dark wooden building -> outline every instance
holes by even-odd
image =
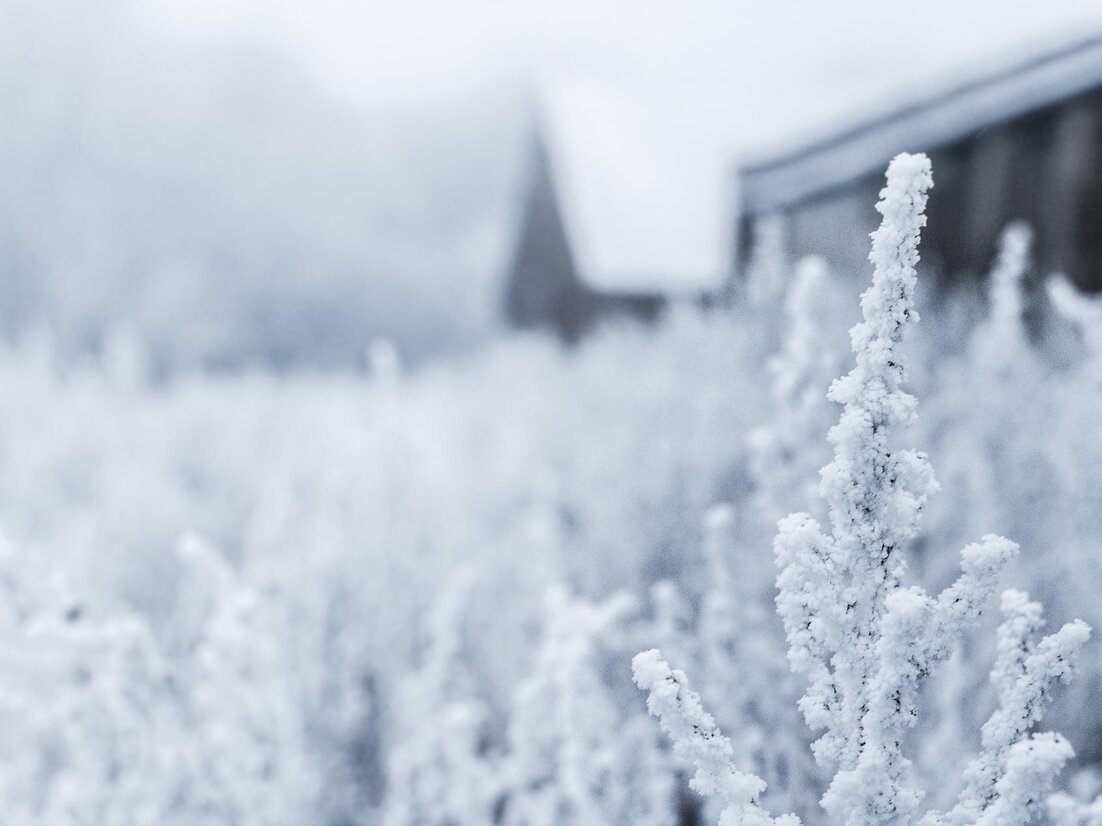
[[[519,329],[547,329],[568,343],[574,343],[601,320],[626,317],[645,322],[655,321],[667,302],[667,296],[658,291],[609,291],[590,286],[580,272],[572,247],[555,181],[555,172],[545,140],[540,131],[533,129],[523,198],[512,259],[506,279],[504,294],[504,316],[509,325]]]
[[[667,297],[659,292],[613,292],[590,287],[579,272],[566,227],[549,154],[544,140],[539,132],[534,132],[530,147],[528,168],[515,245],[504,291],[504,313],[508,324],[519,329],[545,329],[554,332],[565,342],[574,343],[600,320],[618,317],[628,317],[647,322],[655,320],[667,302]]]
[[[867,276],[867,236],[880,218],[873,210],[888,161],[900,151],[928,153],[933,161],[935,186],[931,193],[922,247],[924,262],[945,278],[977,276],[988,271],[1000,230],[1016,218],[1027,221],[1035,230],[1037,262],[1041,272],[1064,272],[1084,290],[1102,291],[1102,36],[1093,36],[954,84],[804,145],[744,164],[739,171],[737,184],[736,273],[746,265],[754,222],[766,215],[778,215],[785,225],[791,254],[822,254],[841,271],[854,272],[862,282]]]

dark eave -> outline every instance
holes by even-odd
[[[1102,85],[1102,34],[1096,33],[1059,49],[1042,54],[1003,70],[984,74],[893,110],[783,152],[747,162],[738,170],[740,199],[744,213],[758,214],[783,208],[871,174],[878,174],[895,154],[904,151],[928,151],[950,144],[972,133],[1077,96]]]

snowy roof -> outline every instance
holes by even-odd
[[[687,154],[655,110],[633,95],[626,86],[591,76],[558,79],[541,89],[538,115],[578,273],[589,286],[605,291],[687,293],[713,289],[721,283],[727,264],[724,243],[725,192],[722,172],[730,158],[717,141],[714,149]]]
[[[854,125],[766,156],[748,160],[739,171],[740,196],[744,209],[757,213],[776,209],[872,173],[881,172],[888,160],[900,151],[924,151],[943,146],[979,130],[1063,101],[1102,85],[1102,34],[1097,33],[983,73],[977,73],[962,83],[958,75],[942,84],[936,93],[861,120]]]

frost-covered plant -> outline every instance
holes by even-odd
[[[457,566],[473,559],[485,575],[467,619],[471,669],[490,714],[491,744],[501,745],[515,690],[525,677],[542,613],[537,595],[554,579],[567,579],[588,596],[628,587],[642,591],[657,577],[667,577],[695,601],[697,591],[684,575],[698,560],[696,536],[701,510],[742,484],[742,431],[761,415],[761,372],[741,368],[752,337],[719,312],[706,316],[687,310],[655,328],[608,331],[568,358],[537,342],[500,342],[450,363],[397,373],[389,386],[355,375],[191,376],[161,387],[120,393],[94,364],[63,369],[31,351],[0,348],[0,382],[19,394],[19,403],[0,407],[3,460],[0,476],[0,514],[20,546],[33,546],[71,571],[84,592],[149,611],[158,639],[171,611],[181,567],[172,550],[181,531],[196,530],[241,564],[237,579],[279,615],[276,631],[256,631],[281,649],[293,677],[306,685],[301,720],[323,788],[321,810],[305,822],[374,823],[384,801],[391,699],[417,662],[418,627]],[[624,766],[668,760],[669,748],[649,717],[628,714],[618,744],[658,739],[661,749],[614,748]],[[598,661],[616,677],[613,702],[634,694],[625,660],[602,652]],[[168,649],[169,673],[192,670],[188,649]],[[165,694],[179,710],[188,705],[183,691]],[[758,564],[754,580],[766,581],[771,566]]]
[[[774,313],[785,294],[788,285],[789,267],[786,247],[787,235],[784,218],[776,213],[758,218],[751,228],[752,235],[749,258],[746,268],[745,279],[746,303],[757,313]]]
[[[1032,325],[1043,324],[1044,340],[1031,336],[1026,311],[1030,304],[1031,232],[1024,224],[1010,224],[1000,238],[998,255],[988,281],[988,313],[971,333],[961,353],[939,367],[928,417],[924,416],[924,435],[938,461],[939,476],[955,495],[937,498],[925,518],[932,545],[956,542],[997,527],[1032,550],[1015,562],[1015,575],[1058,616],[1081,616],[1097,626],[1099,619],[1091,586],[1099,557],[1102,515],[1090,500],[1102,477],[1101,442],[1092,436],[1101,401],[1096,359],[1090,356],[1093,304],[1059,276],[1046,280],[1047,304],[1033,302]],[[950,773],[959,756],[943,749],[962,729],[978,728],[984,719],[967,699],[984,690],[985,677],[983,659],[967,651],[953,663],[953,686],[940,685],[957,695],[942,702],[941,735],[927,739],[928,765]],[[1092,738],[1100,725],[1087,700],[1099,673],[1099,658],[1093,653],[1082,663],[1087,673],[1053,710],[1053,723],[1070,734]],[[930,554],[923,557],[926,575],[939,581],[947,577],[946,565]],[[1077,346],[1059,348],[1058,337]]]
[[[139,615],[119,610],[110,611],[77,595],[70,582],[41,558],[2,547],[0,554],[0,723],[5,733],[0,751],[0,786],[5,822],[116,826],[232,824],[273,826],[301,822],[313,803],[314,781],[299,729],[301,714],[286,681],[294,671],[278,651],[279,627],[260,619],[266,611],[215,553],[198,541],[188,540],[181,549],[187,577],[179,608],[162,640]]]
[[[669,655],[676,662],[691,662],[697,658],[697,642],[692,627],[692,609],[677,583],[669,579],[656,582],[650,589],[651,620],[643,625],[642,633]]]
[[[298,823],[309,814],[318,788],[302,724],[296,671],[279,645],[286,629],[272,603],[244,584],[215,548],[196,536],[185,536],[177,547],[184,573],[170,629],[177,666],[173,675],[188,717],[194,761],[184,806],[191,823],[237,823],[243,826]]]
[[[705,516],[702,548],[705,564],[705,585],[702,593],[698,629],[700,654],[699,663],[703,696],[710,706],[716,709],[724,726],[738,725],[741,737],[735,745],[737,760],[749,763],[762,740],[763,733],[758,721],[746,720],[743,715],[752,689],[747,680],[740,679],[736,666],[739,661],[743,642],[761,642],[762,623],[747,623],[746,610],[757,607],[755,599],[738,599],[748,595],[736,592],[736,581],[731,572],[734,538],[735,510],[730,504],[712,506]],[[659,650],[666,650],[662,640],[656,640]]]
[[[769,784],[768,803],[804,812],[813,809],[822,790],[808,748],[809,740],[794,706],[799,693],[785,661],[782,630],[756,586],[755,578],[748,578],[735,555],[735,508],[727,504],[713,506],[706,514],[704,532],[705,580],[698,623],[700,692],[707,706],[714,710],[720,728],[740,734],[733,744],[736,764],[751,767]]]
[[[172,699],[169,671],[147,624],[135,616],[105,616],[91,610],[53,566],[40,557],[13,549],[5,540],[0,545],[0,723],[0,794],[6,823],[75,826],[90,823],[119,826],[170,822],[188,768],[186,732]]]
[[[509,751],[503,764],[505,804],[503,822],[512,826],[560,826],[623,823],[660,824],[674,822],[673,774],[655,741],[653,728],[625,723],[622,708],[608,684],[601,650],[619,649],[616,638],[635,607],[634,600],[621,594],[597,605],[568,595],[562,588],[554,588],[547,597],[547,625],[530,677],[519,687],[509,729]]]
[[[462,572],[434,606],[429,621],[427,644],[419,667],[399,681],[392,704],[393,731],[390,738],[395,742],[389,752],[386,806],[382,822],[388,826],[479,826],[492,822],[496,791],[496,765],[485,744],[487,708],[475,695],[475,687],[463,656],[462,639],[465,612],[474,583],[471,572]]]
[[[918,320],[914,300],[919,237],[932,175],[926,156],[900,155],[891,163],[877,208],[884,220],[872,237],[873,284],[861,297],[863,320],[850,333],[857,365],[831,386],[828,397],[844,406],[839,422],[829,433],[835,459],[823,469],[820,491],[828,506],[832,531],[828,534],[806,513],[782,519],[775,543],[779,572],[777,607],[786,629],[791,667],[808,678],[809,687],[800,704],[810,728],[824,732],[814,745],[816,759],[836,772],[821,804],[833,820],[853,826],[912,822],[922,799],[904,749],[907,731],[917,722],[920,686],[936,665],[948,658],[963,630],[974,621],[996,588],[999,573],[1018,550],[1011,541],[990,534],[961,552],[961,575],[937,597],[902,584],[904,545],[915,535],[921,508],[936,485],[925,455],[896,447],[897,431],[915,417],[915,399],[901,388],[907,376],[901,346],[906,329]],[[927,813],[925,823],[1024,824],[1070,752],[1065,740],[1053,735],[1025,736],[1038,717],[1052,678],[1068,676],[1074,654],[1086,639],[1086,626],[1077,622],[1032,646],[1032,604],[1012,594],[1003,605],[1007,612],[994,679],[1000,691],[1000,706],[985,730],[981,752],[969,769],[960,805],[949,814]],[[732,748],[686,686],[684,674],[670,670],[654,651],[635,658],[636,682],[650,693],[648,704],[675,742],[675,749],[698,765],[697,789],[724,800],[723,824],[772,822],[757,801],[766,783],[731,766]]]
[[[1102,826],[1102,797],[1098,797],[1088,803],[1080,800],[1070,794],[1061,792],[1050,796],[1047,801],[1047,813],[1052,826]]]
[[[370,342],[366,354],[367,369],[372,380],[384,386],[392,388],[401,379],[402,367],[401,357],[397,346],[388,338],[376,338]]]
[[[839,768],[823,803],[831,816],[855,823],[876,822],[895,813],[908,814],[917,803],[917,794],[905,786],[900,738],[905,715],[913,714],[915,677],[894,660],[915,649],[915,672],[925,671],[947,646],[947,639],[925,639],[957,618],[942,615],[924,594],[899,589],[902,547],[915,534],[919,510],[935,483],[924,455],[894,449],[889,440],[894,430],[912,419],[915,400],[900,388],[905,376],[900,346],[905,328],[916,318],[913,296],[918,242],[931,175],[926,158],[903,156],[893,161],[878,209],[885,218],[873,238],[874,285],[861,297],[864,320],[851,333],[857,365],[831,387],[829,397],[845,406],[838,425],[829,432],[836,459],[822,471],[821,491],[829,506],[833,532],[826,536],[808,516],[799,513],[782,521],[776,543],[778,562],[778,608],[788,633],[792,666],[810,677],[810,686],[801,706],[812,730],[826,730],[814,746],[817,759]],[[976,579],[990,583],[987,589],[962,588],[969,600],[977,603],[993,585],[993,575],[1012,551],[993,540],[973,552]],[[949,604],[974,612],[975,607],[959,599]]]
[[[1032,356],[1033,349],[1029,346],[1025,315],[1026,305],[1025,292],[1030,263],[1033,233],[1027,224],[1016,222],[1007,226],[1000,236],[997,260],[989,278],[989,316],[974,335],[972,346],[976,348],[977,356],[993,370],[1012,369],[1023,356]]]
[[[1070,282],[1066,276],[1055,274],[1045,281],[1045,291],[1050,303],[1059,315],[1074,324],[1083,340],[1087,359],[1097,367],[1102,359],[1102,307],[1097,296],[1086,296]]]
[[[998,694],[999,705],[982,729],[981,753],[969,763],[964,775],[965,784],[956,806],[947,815],[931,814],[924,820],[928,825],[984,823],[1006,824],[1027,822],[1046,794],[1056,774],[1073,754],[1070,745],[1057,734],[1028,734],[1042,718],[1045,706],[1051,699],[1052,685],[1058,680],[1070,682],[1077,653],[1091,633],[1086,623],[1075,621],[1039,641],[1034,637],[1043,624],[1042,606],[1020,591],[1008,590],[1002,594],[1001,608],[1004,618],[998,633],[997,657],[990,676]]]
[[[1064,276],[1053,276],[1046,281],[1047,297],[1058,316],[1075,329],[1082,341],[1083,351],[1079,360],[1065,369],[1051,373],[1032,404],[1041,411],[1027,420],[1030,429],[1023,428],[1018,438],[1044,452],[1043,466],[1051,468],[1042,481],[1051,485],[1045,497],[1037,502],[1045,508],[1026,516],[1043,523],[1043,528],[1063,543],[1043,560],[1044,568],[1061,583],[1050,596],[1062,597],[1081,611],[1080,605],[1095,606],[1093,594],[1066,587],[1065,581],[1073,575],[1084,584],[1092,582],[1102,547],[1102,514],[1094,503],[1094,492],[1102,482],[1102,441],[1093,437],[1097,412],[1102,402],[1102,302],[1097,295],[1089,296],[1079,292]],[[1038,585],[1044,584],[1039,570]]]
[[[698,694],[690,689],[684,670],[670,668],[656,648],[636,654],[632,662],[635,684],[648,693],[647,706],[651,714],[658,718],[663,729],[673,742],[675,754],[695,770],[689,785],[702,795],[717,800],[721,807],[720,826],[735,826],[739,824],[793,826],[799,823],[798,818],[789,815],[773,820],[759,804],[759,797],[766,788],[765,782],[755,775],[738,771],[731,762],[736,749],[717,727],[713,718],[703,708]]]
[[[832,411],[821,391],[838,373],[843,339],[835,343],[839,300],[823,259],[811,255],[797,264],[793,281],[784,299],[784,323],[786,330],[780,349],[767,364],[772,383],[772,400],[775,412],[770,422],[750,433],[750,466],[758,490],[754,500],[755,509],[763,512],[771,527],[795,507],[807,507],[815,496],[815,473],[829,458],[823,438],[832,423]]]
[[[1052,412],[1051,371],[1031,342],[1025,318],[1027,280],[1031,267],[1032,231],[1023,223],[1012,223],[1001,234],[996,262],[988,279],[988,315],[972,332],[962,354],[943,367],[930,417],[932,435],[940,448],[940,473],[957,495],[943,498],[931,516],[935,535],[954,530],[958,536],[968,536],[997,524],[1030,546],[1054,539],[1044,522],[1058,501],[1049,457],[1042,446]],[[1050,504],[1023,518],[1022,509],[1010,503],[1034,500]]]

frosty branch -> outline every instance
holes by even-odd
[[[903,745],[905,732],[916,723],[920,687],[936,665],[950,657],[959,637],[994,594],[1000,572],[1019,550],[1013,542],[990,534],[961,552],[961,576],[937,597],[903,584],[903,547],[914,537],[924,503],[937,486],[925,454],[894,447],[900,430],[915,419],[916,400],[902,388],[907,376],[901,345],[906,331],[918,321],[914,297],[919,241],[932,174],[925,155],[900,155],[890,164],[878,208],[883,221],[872,237],[873,282],[861,299],[863,320],[850,331],[856,366],[831,386],[828,396],[844,408],[829,436],[835,457],[821,472],[820,493],[829,509],[830,533],[805,513],[782,519],[774,545],[779,566],[777,608],[786,628],[791,666],[809,681],[800,706],[811,729],[823,732],[813,749],[817,760],[836,772],[821,803],[833,822],[862,826],[914,822],[924,793],[916,786]],[[1070,677],[1076,655],[1090,631],[1079,621],[1034,644],[1032,634],[1040,624],[1040,607],[1013,591],[1004,596],[998,660],[993,675],[1001,704],[984,728],[981,752],[970,764],[959,804],[948,814],[928,813],[924,824],[1015,824],[1027,822],[1072,750],[1059,735],[1027,735],[1041,715],[1053,681]],[[680,671],[671,670],[655,651],[640,654],[634,662],[636,683],[649,692],[648,707],[675,743],[675,751],[698,768],[693,787],[724,802],[721,824],[793,822],[791,816],[775,821],[757,803],[765,782],[730,765],[731,742],[721,734]]]

